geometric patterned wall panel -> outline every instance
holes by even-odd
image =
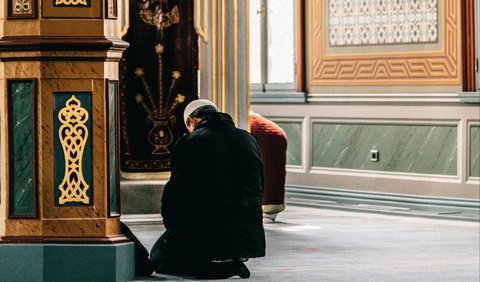
[[[308,0],[308,24],[307,35],[309,39],[308,51],[309,73],[308,81],[310,86],[339,86],[412,85],[459,85],[461,81],[461,1],[453,0],[438,0],[437,11],[442,19],[439,23],[441,34],[437,35],[440,40],[439,48],[430,50],[414,48],[410,51],[401,52],[388,50],[364,52],[356,51],[360,47],[370,46],[377,47],[379,45],[350,46],[349,52],[335,53],[336,48],[344,48],[344,46],[331,46],[327,53],[327,48],[330,43],[328,21],[324,19],[328,14],[328,4],[335,1],[321,0]],[[398,0],[397,2],[413,2],[409,0]],[[432,6],[437,1],[430,1]],[[425,43],[409,43],[420,45]]]
[[[438,37],[438,17],[437,0],[417,0],[413,1],[407,0],[329,0],[329,40],[331,46],[356,45],[385,44],[393,43],[398,44],[426,42],[436,42]]]

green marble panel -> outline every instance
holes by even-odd
[[[33,121],[33,81],[12,81],[9,85],[10,133],[10,146],[11,166],[13,169],[10,174],[11,180],[12,205],[10,211],[10,216],[34,215],[34,203],[35,199],[34,190],[34,176],[33,159],[34,155],[33,148],[33,130],[34,126]]]
[[[457,175],[457,126],[407,125],[381,125],[359,124],[330,124],[314,123],[313,127],[312,154],[313,166],[318,167],[338,168],[415,173],[426,174]],[[370,161],[370,150],[379,150],[379,162]]]
[[[108,84],[109,89],[108,93],[109,121],[109,185],[110,207],[110,213],[119,213],[118,198],[118,193],[117,186],[118,188],[117,177],[117,166],[116,159],[117,161],[116,146],[116,126],[117,102],[116,104],[117,91],[118,91],[116,82],[112,82]]]
[[[469,154],[470,158],[470,166],[469,164],[470,170],[470,176],[479,177],[480,177],[480,126],[471,126],[470,129],[470,150]]]
[[[92,166],[92,138],[93,134],[92,129],[92,114],[91,93],[74,93],[69,92],[65,93],[54,93],[54,133],[54,181],[55,203],[60,206],[70,206],[93,205],[93,195]],[[88,203],[77,201],[70,201],[62,204],[58,201],[62,195],[62,193],[59,187],[63,182],[66,173],[65,154],[60,140],[59,133],[62,124],[58,116],[59,112],[66,107],[66,102],[74,96],[80,103],[80,107],[84,109],[88,112],[88,119],[85,124],[88,133],[81,160],[81,164],[83,178],[88,186],[86,196],[87,194],[89,200]],[[64,132],[73,135],[82,135],[82,130],[76,127]],[[70,179],[78,183],[79,181],[78,174],[71,174]],[[70,166],[72,158],[67,155],[68,163]],[[79,119],[79,116],[73,118]]]
[[[295,165],[299,166],[302,165],[302,122],[281,122],[274,122],[278,125],[286,132],[287,136],[288,145],[287,150],[287,165]]]

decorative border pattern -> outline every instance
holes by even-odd
[[[37,18],[37,0],[8,0],[8,8],[7,19],[32,19]]]
[[[7,79],[7,95],[6,95],[8,110],[7,122],[9,131],[7,140],[9,151],[8,150],[9,158],[9,168],[8,172],[9,186],[8,213],[8,218],[13,219],[25,218],[34,219],[38,217],[38,195],[37,178],[38,170],[37,172],[36,134],[36,92],[36,79],[32,78],[32,79]],[[14,157],[11,151],[13,144],[13,132],[12,128],[13,108],[11,107],[12,83],[30,83],[32,88],[32,121],[31,119],[32,127],[32,132],[31,136],[32,140],[32,156],[31,160],[32,172],[32,206],[33,214],[15,214],[14,205],[14,190],[15,186],[14,171]]]
[[[444,20],[442,50],[438,51],[422,52],[388,53],[353,54],[337,55],[326,54],[326,49],[328,29],[324,20],[326,5],[326,0],[309,0],[309,12],[310,29],[309,52],[311,61],[309,79],[310,86],[369,86],[380,85],[384,86],[401,85],[461,85],[461,44],[460,1],[452,0],[440,1],[443,9],[439,7],[440,12],[444,12]]]

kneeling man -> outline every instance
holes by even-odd
[[[191,102],[185,109],[184,120],[189,132],[177,142],[172,158],[172,170],[170,179],[164,189],[161,211],[166,231],[152,249],[150,256],[155,265],[155,270],[160,273],[193,275],[199,278],[225,278],[237,275],[243,278],[248,278],[250,273],[244,262],[249,258],[265,256],[265,236],[262,221],[261,199],[263,186],[263,168],[261,156],[256,139],[246,131],[236,128],[232,119],[228,114],[220,112],[211,101],[202,99]]]

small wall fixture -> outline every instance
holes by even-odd
[[[377,150],[371,150],[370,153],[370,161],[374,162],[378,162],[379,160],[379,151]]]

